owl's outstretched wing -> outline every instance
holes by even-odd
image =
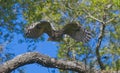
[[[25,36],[28,38],[36,38],[40,37],[43,33],[46,33],[51,35],[52,28],[51,27],[50,23],[46,21],[40,21],[38,22],[32,23],[32,24],[25,28]]]
[[[90,40],[91,38],[91,32],[83,28],[80,24],[75,22],[71,22],[71,23],[65,25],[63,29],[64,30],[64,34],[67,34],[68,35],[75,40],[79,42],[81,41],[82,42],[86,42]]]

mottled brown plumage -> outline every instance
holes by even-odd
[[[81,41],[82,42],[86,42],[90,40],[91,38],[91,32],[90,32],[83,28],[82,27],[79,23],[73,22],[67,24],[62,28],[64,29],[58,30],[54,30],[50,23],[47,21],[42,21],[34,23],[29,26],[25,28],[25,34],[27,38],[36,38],[40,37],[43,33],[47,33],[49,36],[49,40],[56,41],[60,41],[63,37],[64,34],[67,34],[68,35],[75,40],[79,42]]]

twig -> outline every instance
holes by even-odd
[[[107,24],[112,21],[116,19],[118,16],[114,17],[105,22],[105,24]]]
[[[89,13],[89,12],[84,9],[83,10],[88,16],[89,17],[93,19],[102,23],[103,23],[105,22],[101,20],[97,18],[96,18]]]

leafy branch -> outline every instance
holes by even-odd
[[[117,17],[117,16],[110,19],[106,21],[106,14],[104,14],[103,19],[104,20],[101,20],[93,16],[92,17],[92,13],[91,15],[87,10],[83,9],[83,10],[87,15],[87,17],[91,17],[90,18],[95,20],[101,23],[100,32],[99,37],[98,35],[98,40],[95,50],[96,48],[96,52],[97,60],[99,64],[101,69],[104,70],[105,69],[104,65],[101,60],[101,56],[100,55],[99,50],[102,40],[104,36],[104,33],[106,24],[107,24],[116,19]]]

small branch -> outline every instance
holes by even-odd
[[[89,17],[93,19],[102,23],[105,23],[103,21],[96,18],[89,14],[88,18]]]
[[[66,70],[70,70],[75,71],[79,73],[86,73],[87,72],[84,65],[81,63],[80,63],[73,61],[69,61],[59,60],[52,58],[51,58],[48,56],[40,54],[36,52],[29,52],[18,56],[13,59],[8,61],[1,65],[0,66],[0,73],[9,73],[16,69],[17,68],[24,65],[35,63],[37,63],[43,66],[52,68],[56,68]]]
[[[111,22],[117,18],[117,16],[113,18],[112,18],[107,21],[106,22],[105,24],[109,24],[108,23]]]
[[[86,17],[89,17],[93,19],[102,23],[103,23],[105,22],[101,20],[97,18],[96,18],[89,13],[89,12],[84,9],[83,10],[88,16]]]

